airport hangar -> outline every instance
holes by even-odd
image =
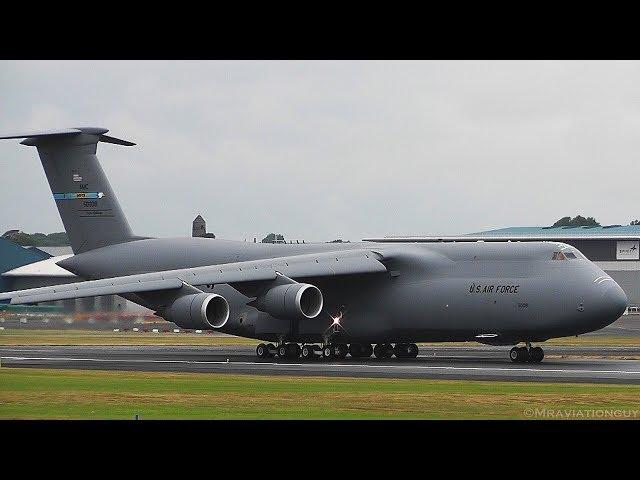
[[[22,247],[4,238],[0,238],[0,291],[8,291],[69,283],[81,281],[82,279],[58,266],[56,262],[74,255],[69,246],[55,247]],[[51,302],[43,302],[38,305],[60,307],[62,312],[69,313],[92,312],[151,312],[146,309],[115,295],[100,296]]]
[[[631,313],[638,313],[640,305],[640,225],[608,225],[606,226],[557,227],[512,227],[455,236],[390,236],[382,238],[369,238],[364,241],[385,242],[419,242],[502,241],[552,241],[561,242],[574,246],[615,280],[624,290],[628,298],[629,304],[627,311]]]

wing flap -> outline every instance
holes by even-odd
[[[130,293],[174,289],[180,288],[183,284],[182,280],[175,278],[169,278],[157,280],[122,281],[121,279],[127,277],[117,277],[106,282],[104,280],[80,282],[69,284],[10,292],[0,294],[0,300],[10,300],[11,304],[35,303],[114,294]]]

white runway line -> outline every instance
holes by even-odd
[[[1,356],[0,360],[27,361],[49,361],[111,363],[147,363],[170,364],[217,365],[244,366],[281,367],[314,367],[319,369],[324,368],[360,368],[365,369],[369,368],[378,369],[409,369],[463,371],[508,372],[521,372],[542,374],[547,373],[576,374],[635,375],[640,375],[640,371],[609,370],[566,369],[506,367],[467,367],[445,366],[401,365],[340,364],[294,363],[260,362],[236,362],[214,361],[178,360],[125,359],[107,359],[63,357],[33,357]]]
[[[18,352],[25,353],[43,352],[47,352],[51,353],[52,349],[39,349],[23,348],[25,349],[17,348],[11,348],[13,349],[8,349],[4,350],[6,354],[7,353],[14,353]],[[0,358],[6,358],[1,356],[0,356]]]

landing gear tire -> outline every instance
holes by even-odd
[[[395,345],[391,352],[397,358],[406,358],[407,356],[406,347],[408,346],[405,344],[400,343]]]
[[[290,355],[291,353],[292,358],[299,358],[301,353],[301,346],[296,343],[290,344],[291,346]]]
[[[300,346],[296,343],[290,343],[284,344],[279,346],[277,350],[278,356],[282,358],[294,358],[299,357],[300,353]]]
[[[256,348],[256,355],[260,358],[267,358],[268,354],[269,354],[268,349],[266,345],[262,343],[260,343]]]
[[[417,345],[412,343],[407,345],[406,348],[407,357],[410,358],[417,358],[419,351],[419,349]]]
[[[382,359],[384,358],[389,358],[388,351],[385,344],[377,344],[376,345],[373,352],[376,358]]]
[[[371,356],[373,353],[373,348],[371,344],[364,344],[363,347],[363,352],[362,357],[367,358],[371,357]]]
[[[335,349],[332,345],[328,345],[323,347],[322,351],[322,355],[324,359],[330,360],[330,359],[334,358],[335,354]]]
[[[532,357],[532,356],[529,350],[525,347],[513,347],[510,351],[509,355],[512,362],[517,363],[523,363],[535,361],[532,359],[537,357]],[[535,347],[533,350],[541,347]],[[539,353],[534,354],[539,356]],[[539,359],[542,360],[542,358]]]
[[[315,349],[313,345],[304,345],[301,350],[301,355],[303,359],[308,359],[315,358]]]
[[[376,358],[385,359],[391,358],[396,352],[395,347],[391,344],[375,344],[377,345],[373,349],[373,353]]]
[[[540,347],[534,347],[529,350],[530,361],[532,363],[539,363],[543,360],[544,356],[544,352],[542,348]]]
[[[509,354],[510,360],[515,363],[517,363],[519,360],[519,349],[518,347],[514,347],[510,350]]]

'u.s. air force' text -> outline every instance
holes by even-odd
[[[519,285],[485,285],[472,283],[469,288],[469,293],[482,293],[489,294],[493,293],[502,294],[518,294]]]

